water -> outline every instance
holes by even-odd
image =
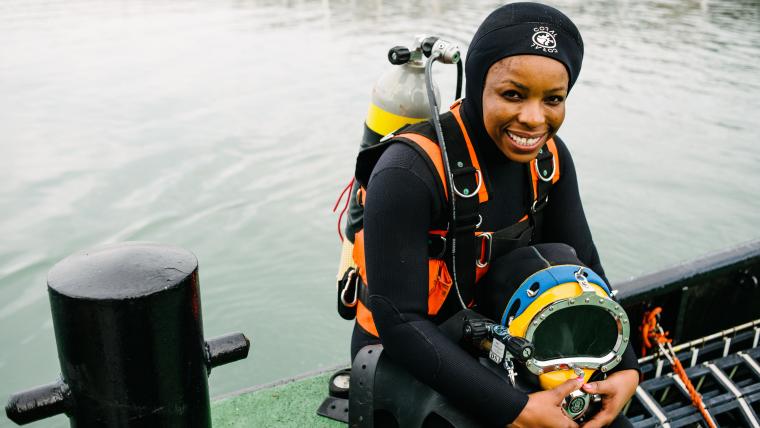
[[[455,1],[336,1],[122,2],[10,0],[0,4],[0,338],[0,397],[55,379],[59,371],[45,284],[46,273],[57,261],[78,250],[109,242],[144,240],[172,243],[192,250],[199,258],[206,337],[242,330],[254,341],[249,359],[216,369],[209,379],[213,396],[347,361],[350,325],[335,315],[334,277],[339,249],[331,203],[350,177],[373,82],[389,65],[384,57],[390,46],[409,43],[415,33],[437,33],[466,46],[478,23],[498,3]],[[575,19],[587,43],[583,71],[568,101],[568,115],[561,133],[575,157],[585,208],[606,269],[614,282],[760,237],[760,144],[760,1],[580,1],[564,0],[553,3]],[[441,66],[436,68],[445,98],[454,95],[454,70]],[[67,426],[66,418],[60,416],[31,426]],[[12,425],[0,415],[0,427]]]

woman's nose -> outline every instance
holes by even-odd
[[[530,101],[524,103],[518,117],[519,122],[530,128],[535,128],[544,125],[546,121],[544,112],[540,102],[536,101]]]

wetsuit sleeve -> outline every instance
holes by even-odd
[[[428,282],[427,234],[435,214],[435,192],[431,188],[432,174],[419,156],[404,167],[399,167],[399,162],[392,162],[393,166],[384,166],[384,158],[394,154],[386,152],[378,163],[368,186],[364,217],[365,251],[369,292],[369,304],[386,353],[397,363],[469,413],[481,419],[490,426],[505,426],[515,419],[527,402],[527,395],[515,389],[481,365],[461,348],[447,338],[427,316]],[[406,158],[413,156],[410,148]]]
[[[552,188],[549,195],[549,201],[545,209],[542,236],[542,242],[561,242],[572,246],[576,251],[579,259],[603,278],[605,282],[609,283],[602,267],[598,253],[593,241],[586,217],[581,202],[575,168],[572,158],[565,144],[561,140],[556,139],[560,163],[560,179]],[[630,343],[622,356],[622,360],[611,372],[627,369],[639,369],[636,355]]]

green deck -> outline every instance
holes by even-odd
[[[330,420],[316,414],[316,410],[327,395],[328,381],[330,376],[335,370],[330,371],[273,385],[256,388],[248,392],[243,391],[237,395],[221,398],[212,402],[212,422],[214,428],[239,427],[306,427],[345,428],[346,424]]]

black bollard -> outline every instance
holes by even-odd
[[[48,275],[48,288],[62,377],[58,382],[13,395],[6,406],[7,416],[19,425],[62,413],[67,413],[72,427],[211,427],[207,377],[212,367],[243,359],[247,356],[250,344],[244,334],[232,334],[205,342],[203,338],[197,260],[192,253],[178,247],[149,243],[131,242],[100,247],[72,255],[55,265]]]

